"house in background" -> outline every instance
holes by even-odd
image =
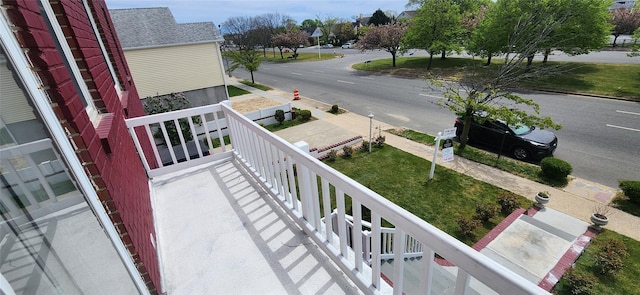
[[[399,21],[404,21],[409,20],[413,18],[417,15],[417,11],[413,10],[409,11],[404,11],[398,15],[396,19]]]
[[[169,9],[165,7],[149,8],[115,9],[109,10],[115,28],[141,99],[158,95],[164,95],[182,91],[193,106],[199,106],[212,104],[228,99],[224,77],[224,70],[221,57],[220,45],[225,41],[212,22],[203,22],[178,24],[175,20]]]

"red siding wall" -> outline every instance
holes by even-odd
[[[150,291],[156,294],[160,283],[160,278],[156,251],[150,241],[150,235],[156,236],[150,201],[150,195],[147,177],[124,122],[125,117],[145,115],[141,104],[117,39],[103,0],[90,1],[94,17],[102,36],[96,36],[81,1],[64,1],[52,5],[69,43],[96,106],[109,119],[99,126],[100,134],[106,134],[106,139],[101,139],[84,109],[80,95],[72,82],[72,76],[63,64],[63,57],[57,49],[36,0],[4,0],[10,20],[21,29],[15,34],[22,46],[29,49],[28,55],[45,86],[52,101],[52,106],[62,125],[66,129],[87,174],[94,184],[94,188],[131,254]],[[114,81],[100,49],[97,37],[101,38],[117,73],[117,80],[127,93],[128,97],[123,104],[114,87]]]

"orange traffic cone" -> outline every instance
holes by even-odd
[[[294,100],[300,100],[299,94],[299,90],[297,88],[293,90]]]

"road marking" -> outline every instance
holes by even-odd
[[[640,116],[640,113],[630,112],[628,111],[616,110],[616,112],[621,113],[627,114],[636,115]]]
[[[442,97],[430,95],[421,93],[418,94],[421,96],[430,97],[434,98],[438,98],[438,99],[442,98]]]
[[[336,80],[339,82],[349,84],[356,84],[353,82],[345,81],[341,80]]]
[[[373,80],[376,78],[368,77],[360,77],[362,79],[366,79]]]
[[[303,74],[295,72],[293,72],[290,74],[302,76]]]
[[[619,126],[608,124],[606,124],[607,127],[611,127],[616,128],[627,130],[633,131],[640,132],[640,129],[636,129],[632,128]]]
[[[314,72],[323,73],[325,72],[323,71],[317,70],[313,70]]]

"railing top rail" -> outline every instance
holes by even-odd
[[[215,104],[213,105],[208,105],[202,106],[186,109],[173,111],[157,114],[149,115],[127,119],[125,120],[128,128],[134,127],[160,122],[172,120],[178,118],[183,118],[203,114],[216,112],[221,111],[220,104]]]

